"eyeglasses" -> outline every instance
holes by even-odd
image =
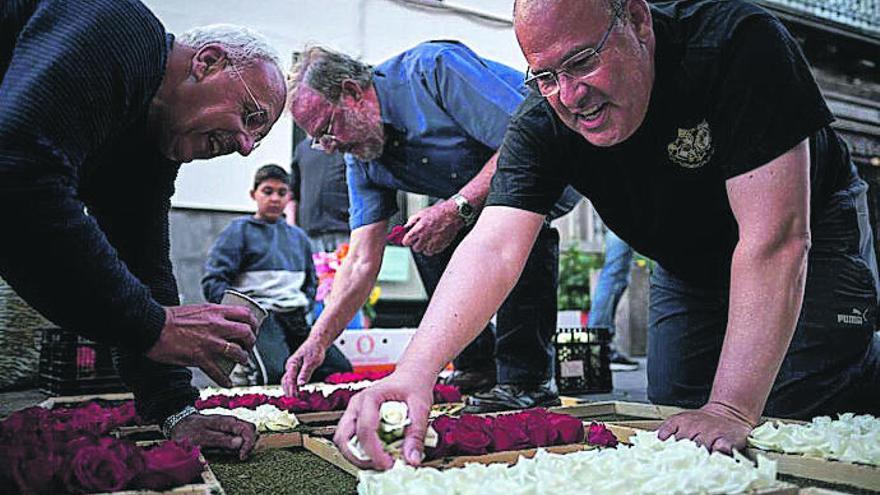
[[[332,132],[333,121],[336,113],[336,108],[334,107],[331,113],[326,130],[318,135],[312,137],[310,148],[316,150],[325,151],[329,148],[331,143],[337,141],[337,137]]]
[[[231,63],[232,69],[242,83],[256,110],[252,111],[244,110],[242,114],[242,119],[244,127],[254,140],[251,151],[259,147],[261,141],[264,136],[259,131],[265,128],[269,123],[269,116],[268,111],[260,106],[239,70],[234,63]]]
[[[616,11],[612,16],[611,23],[596,47],[590,47],[576,53],[562,62],[558,71],[548,70],[535,74],[531,74],[531,69],[527,69],[525,84],[535,90],[539,91],[542,96],[547,97],[555,95],[560,89],[559,76],[563,73],[577,79],[588,77],[598,71],[601,65],[601,59],[599,54],[603,49],[611,33],[620,14]]]

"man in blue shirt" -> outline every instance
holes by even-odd
[[[511,115],[526,95],[523,74],[501,64],[481,58],[461,42],[437,41],[418,45],[373,68],[344,55],[316,47],[307,50],[292,76],[289,102],[295,121],[314,138],[314,144],[328,152],[346,152],[346,170],[350,199],[351,250],[334,283],[332,300],[312,329],[309,339],[288,361],[284,383],[289,394],[298,385],[306,382],[330,345],[368,296],[380,269],[390,217],[397,211],[396,194],[399,189],[444,199],[410,217],[402,244],[413,249],[427,291],[432,295],[451,256],[477,218],[486,197],[501,143]],[[467,408],[471,412],[556,405],[559,397],[550,384],[553,370],[553,355],[550,337],[555,332],[558,233],[545,222],[521,279],[498,313],[496,336],[490,326],[454,360],[459,375],[452,381],[465,389],[494,384],[497,369],[497,385],[471,398]],[[499,262],[490,251],[485,253],[488,262]]]

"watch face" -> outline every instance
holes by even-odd
[[[468,217],[474,214],[474,210],[473,206],[467,203],[466,203],[459,205],[459,210],[460,214],[466,217]]]

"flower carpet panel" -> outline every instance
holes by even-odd
[[[880,447],[877,437],[877,418],[844,414],[837,421],[827,417],[814,418],[812,422],[766,418],[764,423],[754,430],[745,453],[750,458],[755,459],[759,454],[775,461],[779,474],[820,482],[824,482],[843,489],[850,487],[880,493],[880,466],[870,464],[870,459],[875,460]],[[623,443],[640,430],[657,430],[663,420],[630,420],[606,423],[608,427]],[[863,462],[851,462],[860,457]],[[850,459],[849,463],[842,458]]]
[[[214,481],[206,472],[206,464],[198,448],[185,442],[169,441],[139,444],[127,439],[116,438],[109,433],[117,427],[137,421],[133,403],[128,401],[116,406],[102,406],[95,402],[51,409],[32,407],[15,412],[0,423],[0,486],[14,493],[42,494],[57,493],[107,493],[127,490],[161,492],[194,484],[201,485],[185,493],[217,493],[223,491],[209,482]]]
[[[120,406],[127,403],[133,404],[133,393],[110,393],[108,394],[97,394],[51,397],[38,404],[42,408],[49,409],[78,407],[90,402],[105,406]],[[142,423],[139,419],[135,422],[119,425],[110,431],[111,435],[121,438],[127,438],[134,441],[149,441],[165,439],[158,425]]]
[[[847,412],[834,419],[826,416],[818,417],[807,423],[768,420],[753,431],[749,439],[750,448],[747,452],[751,455],[763,455],[775,460],[779,466],[779,471],[784,474],[866,489],[880,492],[880,419],[869,415],[856,415]]]
[[[582,423],[579,419],[538,409],[512,413],[482,416],[466,414],[458,418],[442,416],[431,422],[431,429],[436,435],[436,442],[432,445],[427,445],[425,465],[444,469],[462,466],[472,462],[488,464],[498,463],[511,464],[521,457],[533,457],[540,448],[552,453],[568,453],[592,448],[617,445],[618,440],[610,430],[597,423]],[[345,459],[330,439],[306,435],[303,440],[304,447],[325,460],[354,475],[360,470]]]
[[[429,467],[413,468],[398,462],[392,470],[382,473],[364,471],[359,473],[358,493],[362,495],[381,495],[403,493],[433,493],[455,495],[502,495],[633,494],[702,493],[725,494],[755,494],[794,495],[798,493],[798,487],[777,480],[775,463],[761,457],[756,465],[741,455],[732,457],[719,454],[711,454],[691,441],[660,441],[653,432],[639,432],[632,440],[632,445],[620,445],[614,448],[597,448],[564,454],[557,454],[541,449],[531,458],[520,457],[514,465],[473,462],[464,467],[440,470]]]
[[[550,411],[569,415],[579,418],[605,422],[613,421],[662,420],[686,410],[676,407],[624,401],[602,401],[550,408]]]
[[[114,492],[107,492],[116,495],[225,495],[225,491],[208,463],[200,453],[198,459],[202,466],[201,472],[193,482],[180,486],[166,490],[159,491],[153,490],[125,490]],[[148,447],[152,445],[157,445],[161,442],[139,442],[138,445],[142,447]]]

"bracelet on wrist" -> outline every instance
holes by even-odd
[[[180,411],[168,417],[163,423],[161,429],[164,436],[170,439],[172,430],[180,421],[189,416],[198,412],[199,411],[192,406],[186,406]]]

